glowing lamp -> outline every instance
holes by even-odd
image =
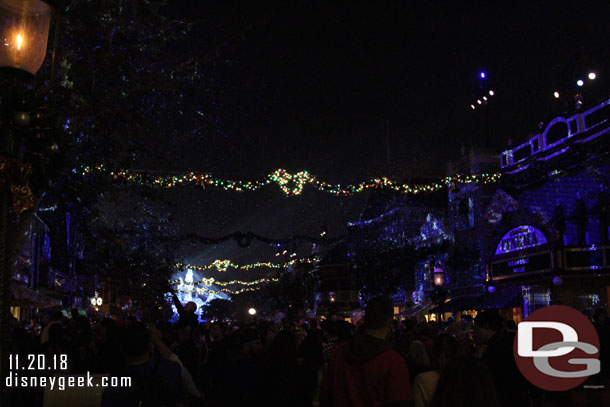
[[[487,97],[485,96],[481,97],[483,98],[483,100],[487,101]]]
[[[578,85],[576,86],[582,87],[584,85],[584,81],[582,80],[578,80],[576,84]]]
[[[473,110],[477,108],[473,105],[475,104],[471,104],[470,106]]]
[[[492,294],[496,292],[496,290],[495,286],[491,285],[487,288],[488,293]]]
[[[335,292],[329,292],[329,301],[331,302],[335,302],[336,300],[336,296]]]
[[[559,92],[555,91],[553,94],[555,98],[559,98],[560,96]]]
[[[485,72],[481,72],[480,75],[481,79],[485,79],[486,75],[486,74]]]
[[[102,305],[103,301],[102,298],[98,297],[96,301],[96,303],[98,307]]]
[[[39,0],[0,0],[0,67],[14,68],[34,74],[40,69],[46,54],[48,37],[53,8],[49,3]]]
[[[496,93],[492,90],[489,90],[489,94],[490,96],[494,96],[495,94]]]
[[[249,315],[250,315],[254,316],[256,313],[257,312],[256,309],[252,308],[251,307],[248,311]]]
[[[97,303],[96,298],[91,298],[91,301],[90,301],[93,306],[96,306]]]
[[[592,72],[588,74],[588,77],[591,81],[592,80],[596,79],[596,73]]]
[[[434,270],[434,284],[438,286],[442,286],[445,282],[444,271],[443,269],[437,266]]]
[[[553,279],[553,284],[556,286],[560,286],[563,282],[563,280],[561,276],[555,276]]]
[[[477,101],[478,104],[482,104],[481,100],[480,99],[478,100]]]

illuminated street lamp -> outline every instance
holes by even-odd
[[[47,50],[48,37],[54,6],[47,1],[35,0],[24,1],[20,0],[0,0],[0,67],[5,67],[17,69],[27,72],[33,75],[39,70],[43,63]]]
[[[440,286],[444,285],[445,281],[444,270],[442,269],[440,264],[438,264],[434,269],[434,283],[436,286]]]
[[[256,313],[257,312],[256,309],[252,308],[251,307],[248,311],[249,315],[254,316]]]
[[[0,145],[0,154],[11,157],[14,152],[14,137],[9,129],[9,123],[24,126],[29,122],[29,113],[20,111],[20,106],[17,102],[21,98],[20,94],[27,88],[28,83],[43,64],[47,49],[48,36],[52,18],[60,8],[56,1],[26,0],[0,0],[0,97],[3,101],[0,105],[0,119],[2,123],[2,139]],[[8,377],[9,373],[7,364],[10,341],[9,322],[10,316],[11,288],[10,245],[8,239],[8,228],[10,223],[9,210],[11,193],[7,186],[0,188],[0,377]],[[9,406],[8,393],[0,388],[0,406]],[[57,29],[55,32],[54,50],[57,43]]]

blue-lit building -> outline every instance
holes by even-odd
[[[352,233],[356,265],[371,263],[390,283],[384,288],[392,293],[407,293],[412,310],[446,318],[450,315],[458,318],[465,313],[473,314],[482,309],[498,309],[518,322],[539,307],[552,304],[563,304],[588,312],[608,304],[610,283],[610,100],[588,109],[553,119],[525,142],[500,153],[474,149],[463,152],[457,161],[449,165],[448,174],[501,173],[500,182],[490,183],[451,184],[446,193],[434,193],[432,198],[386,196],[379,194],[370,202],[359,221],[348,225]],[[412,253],[391,267],[379,259],[395,258],[409,249]],[[440,305],[430,307],[430,299]]]
[[[485,213],[495,233],[488,249],[489,257],[487,263],[488,276],[494,287],[520,287],[523,317],[542,305],[563,304],[585,311],[590,311],[601,306],[607,306],[610,287],[610,226],[610,100],[596,106],[568,117],[558,117],[549,122],[544,129],[521,145],[501,153],[502,181],[498,188],[507,195],[502,201],[502,210],[491,206]]]

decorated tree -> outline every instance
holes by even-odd
[[[41,205],[55,208],[44,216],[51,229],[62,229],[66,213],[70,213],[79,230],[81,256],[87,259],[87,273],[98,273],[98,280],[121,279],[120,291],[157,302],[162,294],[162,281],[168,279],[177,244],[163,240],[177,232],[171,227],[173,219],[161,193],[133,184],[118,182],[109,173],[112,169],[148,166],[161,162],[171,168],[166,146],[192,143],[219,131],[220,102],[227,89],[235,61],[231,57],[232,47],[249,27],[238,24],[234,27],[211,21],[189,21],[167,17],[169,8],[166,1],[133,0],[73,0],[63,10],[54,76],[49,75],[51,68],[50,58],[37,77],[27,109],[35,119],[29,128],[30,142],[38,143],[51,159],[41,160],[31,180],[34,188],[34,208],[23,215],[17,233],[26,229],[30,215]],[[108,169],[108,173],[90,172],[91,168]]]

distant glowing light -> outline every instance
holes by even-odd
[[[17,45],[17,49],[20,50],[23,42],[23,36],[22,38],[21,34],[17,34],[16,39]]]
[[[470,106],[473,110],[476,109],[475,105],[473,104],[470,105]]]
[[[584,81],[582,80],[578,80],[577,82],[577,86],[582,87],[584,85]]]
[[[495,92],[492,90],[490,90],[489,93],[490,96],[494,96]]]
[[[477,102],[479,105],[482,104],[481,100],[477,100]]]
[[[253,315],[252,316],[256,314],[256,309],[252,308],[251,307],[248,311],[249,315]]]
[[[592,72],[588,74],[588,77],[591,81],[592,80],[596,79],[596,73]]]
[[[487,97],[485,96],[483,96],[483,100],[487,101]]]
[[[553,94],[555,98],[559,98],[560,96],[559,92],[555,91]]]
[[[483,80],[486,76],[486,73],[485,72],[481,72],[480,75],[480,76]]]

